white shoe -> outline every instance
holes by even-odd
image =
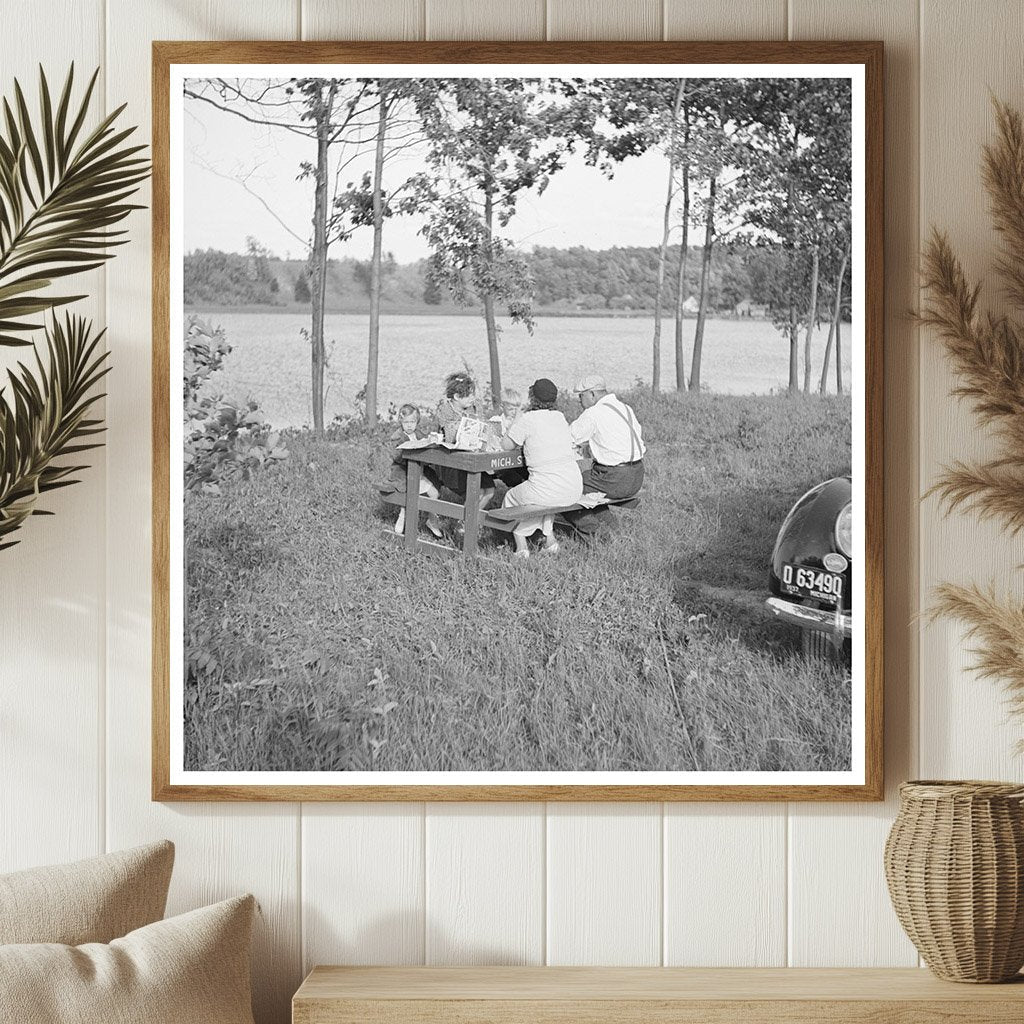
[[[545,543],[541,551],[548,554],[557,554],[560,550],[560,545],[557,541],[553,541],[550,543]]]
[[[523,559],[529,559],[530,555],[529,550],[525,549],[515,551],[515,557]]]
[[[395,534],[400,535],[404,535],[405,514],[405,510],[401,509],[394,527]]]
[[[436,515],[432,513],[427,516],[425,524],[427,529],[433,534],[435,538],[441,539],[444,536],[438,519]]]

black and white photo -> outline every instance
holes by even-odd
[[[356,799],[361,787],[515,787],[866,787],[870,781],[868,618],[881,625],[867,571],[872,359],[867,293],[866,63],[514,63],[175,63],[168,74],[168,592],[167,783],[173,787],[322,786]]]

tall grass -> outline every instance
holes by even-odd
[[[384,535],[395,515],[380,509],[370,483],[384,476],[388,457],[381,437],[360,435],[318,443],[304,433],[289,438],[290,460],[219,496],[189,495],[185,508],[188,573],[186,764],[205,770],[840,770],[850,761],[850,679],[842,668],[803,661],[794,633],[763,614],[768,562],[778,526],[796,496],[820,480],[849,470],[850,405],[848,398],[680,396],[630,393],[648,443],[647,482],[641,508],[620,515],[621,529],[597,547],[567,538],[558,557],[517,561],[503,536],[485,536],[479,560],[414,557]]]

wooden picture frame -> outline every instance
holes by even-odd
[[[153,360],[152,364],[153,530],[152,799],[168,801],[424,801],[548,800],[553,801],[869,801],[883,798],[883,48],[879,42],[636,42],[524,43],[488,42],[157,42],[152,48],[153,150]],[[171,474],[181,472],[181,463],[172,458],[171,419],[180,386],[171,382],[173,333],[172,214],[172,70],[200,65],[348,65],[356,78],[364,65],[435,65],[438,76],[451,64],[595,66],[599,65],[793,65],[848,66],[863,88],[862,208],[853,212],[864,245],[854,258],[860,268],[861,305],[852,314],[863,319],[863,411],[863,648],[858,655],[863,673],[862,701],[854,700],[853,714],[862,724],[862,747],[854,741],[850,759],[862,768],[855,780],[791,784],[781,771],[776,782],[701,781],[691,785],[680,773],[658,782],[506,782],[442,780],[389,782],[387,771],[367,783],[256,780],[192,782],[172,758],[172,728],[184,705],[173,706],[172,668],[184,637],[172,635],[172,582],[181,568],[171,571],[178,508],[172,508]]]

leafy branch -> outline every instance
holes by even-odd
[[[65,313],[63,323],[53,316],[49,325],[27,319],[81,299],[84,295],[55,295],[47,291],[56,280],[98,268],[114,255],[105,249],[126,243],[125,232],[114,228],[138,206],[128,201],[149,174],[149,161],[140,155],[145,146],[124,144],[135,129],[116,127],[124,105],[103,118],[91,132],[84,128],[99,71],[94,72],[79,103],[73,104],[74,68],[72,64],[55,105],[42,67],[39,68],[39,118],[32,119],[21,85],[15,79],[13,105],[4,98],[0,128],[0,347],[32,346],[31,332],[44,329],[46,360],[34,348],[34,367],[21,362],[7,372],[8,389],[0,388],[0,551],[17,543],[9,538],[31,515],[50,514],[37,506],[41,494],[77,482],[75,475],[87,466],[57,461],[101,446],[102,421],[88,415],[102,395],[94,389],[107,372],[106,353],[98,349],[104,334],[83,318]]]
[[[91,391],[109,370],[105,352],[96,352],[104,332],[94,332],[91,322],[65,314],[64,324],[55,320],[45,333],[49,359],[46,367],[36,354],[36,374],[22,363],[8,373],[11,395],[10,400],[0,389],[0,551],[17,543],[7,538],[31,515],[53,514],[36,507],[40,494],[78,482],[72,475],[86,469],[86,465],[56,465],[54,460],[100,447],[100,443],[87,440],[102,432],[101,420],[87,418],[90,409],[104,395]]]

